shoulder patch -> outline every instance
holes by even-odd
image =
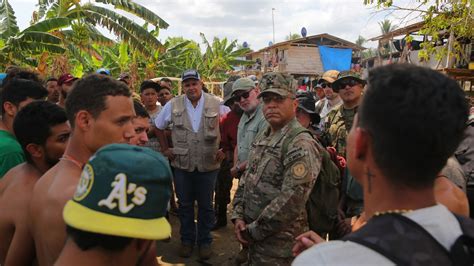
[[[302,162],[301,162],[293,165],[291,170],[293,174],[294,178],[299,179],[301,179],[305,177],[308,171],[306,164]]]
[[[80,201],[86,197],[89,193],[92,187],[94,180],[94,172],[92,167],[90,164],[86,164],[81,174],[80,179],[73,198],[77,201]]]

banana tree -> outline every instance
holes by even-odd
[[[199,69],[204,77],[210,81],[222,80],[226,78],[226,72],[233,70],[237,66],[243,66],[253,64],[253,61],[246,60],[245,55],[251,50],[248,48],[237,48],[237,40],[234,40],[229,43],[227,38],[220,39],[215,37],[211,45],[203,33],[200,33],[201,37],[206,47],[206,51],[202,58],[202,62]]]
[[[61,38],[53,34],[53,32],[70,24],[70,19],[66,18],[53,18],[44,20],[33,25],[21,31],[17,25],[15,14],[8,0],[0,0],[0,36],[2,40],[0,47],[0,61],[3,65],[14,64],[20,64],[35,65],[37,60],[35,56],[46,53],[61,54],[66,51],[62,44]]]

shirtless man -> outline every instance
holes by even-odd
[[[130,91],[124,83],[114,80],[107,76],[94,74],[77,81],[69,95],[66,104],[66,113],[72,128],[71,139],[60,162],[46,173],[35,185],[29,211],[29,225],[35,242],[36,252],[39,265],[52,265],[63,247],[66,239],[66,229],[62,216],[63,207],[68,200],[72,198],[80,176],[82,168],[89,158],[93,154],[102,146],[112,143],[127,143],[133,134],[132,119],[135,115]]]
[[[24,152],[26,158],[25,162],[11,169],[0,182],[0,237],[0,265],[31,265],[34,258],[34,243],[27,226],[28,212],[28,205],[35,183],[46,171],[57,163],[64,152],[70,133],[70,127],[67,121],[65,111],[54,103],[43,101],[38,101],[27,105],[17,115],[13,124],[15,134]]]

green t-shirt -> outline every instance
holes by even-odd
[[[24,153],[21,146],[13,135],[7,131],[3,130],[0,130],[0,179],[12,168],[21,163],[25,161]]]

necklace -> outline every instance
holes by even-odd
[[[413,211],[410,209],[393,209],[395,210],[390,210],[379,212],[375,212],[373,216],[376,217],[376,216],[380,216],[386,214],[400,214],[407,213]]]
[[[63,154],[63,156],[59,159],[62,160],[66,160],[71,162],[77,166],[81,169],[82,169],[83,165],[84,164],[78,161],[78,160],[73,157],[69,155]]]

